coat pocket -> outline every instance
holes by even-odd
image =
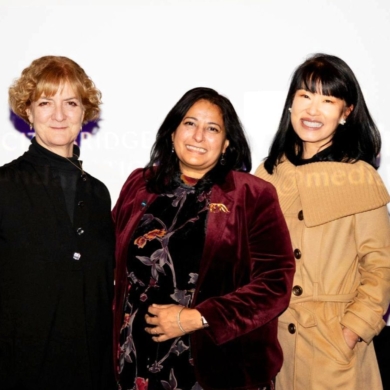
[[[325,322],[321,321],[318,322],[317,327],[320,334],[319,336],[318,343],[319,343],[318,350],[325,354],[332,360],[338,364],[344,365],[348,365],[354,360],[355,354],[354,350],[350,349],[345,340],[343,334],[341,325],[338,317],[335,317]]]

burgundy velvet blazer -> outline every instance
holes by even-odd
[[[279,205],[275,189],[272,185],[250,174],[231,171],[222,186],[212,186],[211,204],[223,204],[229,212],[223,212],[220,207],[210,208],[207,221],[206,236],[197,285],[192,306],[198,309],[208,322],[210,327],[194,332],[191,336],[191,347],[197,380],[204,389],[242,389],[257,388],[268,383],[276,376],[282,364],[283,356],[277,337],[277,317],[287,308],[290,298],[295,265],[289,233]],[[114,351],[118,348],[119,331],[121,327],[124,298],[127,291],[126,267],[129,242],[141,218],[157,195],[146,192],[142,169],[137,169],[131,174],[123,187],[118,201],[113,211],[117,239],[116,256],[116,279],[114,309]]]

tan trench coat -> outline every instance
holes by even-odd
[[[282,210],[290,232],[296,261],[296,271],[289,308],[279,319],[279,338],[284,354],[284,364],[276,380],[277,390],[353,390],[357,389],[380,390],[382,386],[372,341],[373,337],[379,333],[385,324],[382,318],[389,304],[390,296],[390,225],[386,205],[390,200],[387,190],[375,169],[363,162],[352,164],[333,162],[318,162],[296,167],[285,159],[270,176],[262,165],[256,170],[256,175],[274,184],[277,190]],[[364,339],[352,350],[347,346],[342,333],[342,326],[347,327]]]

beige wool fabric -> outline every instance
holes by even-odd
[[[386,205],[390,200],[389,194],[376,170],[364,162],[357,162],[353,164],[334,162],[316,162],[297,167],[285,160],[275,168],[273,175],[269,175],[261,164],[255,175],[270,182],[276,187],[281,207],[289,229],[296,259],[296,269],[290,306],[279,318],[279,337],[284,353],[284,363],[276,382],[277,390],[330,390],[383,389],[371,339],[379,333],[385,324],[382,318],[390,302],[390,225]],[[348,327],[364,340],[352,350],[347,346],[342,333],[342,326]]]

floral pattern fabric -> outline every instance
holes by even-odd
[[[124,390],[202,390],[196,380],[192,363],[190,340],[188,334],[160,343],[155,343],[144,329],[147,325],[144,318],[150,304],[178,304],[189,307],[191,304],[197,281],[204,242],[206,221],[209,208],[209,192],[181,183],[171,194],[160,195],[149,208],[141,220],[130,243],[127,268],[128,292],[124,307],[123,323],[120,334],[120,344],[118,350],[119,389]]]

